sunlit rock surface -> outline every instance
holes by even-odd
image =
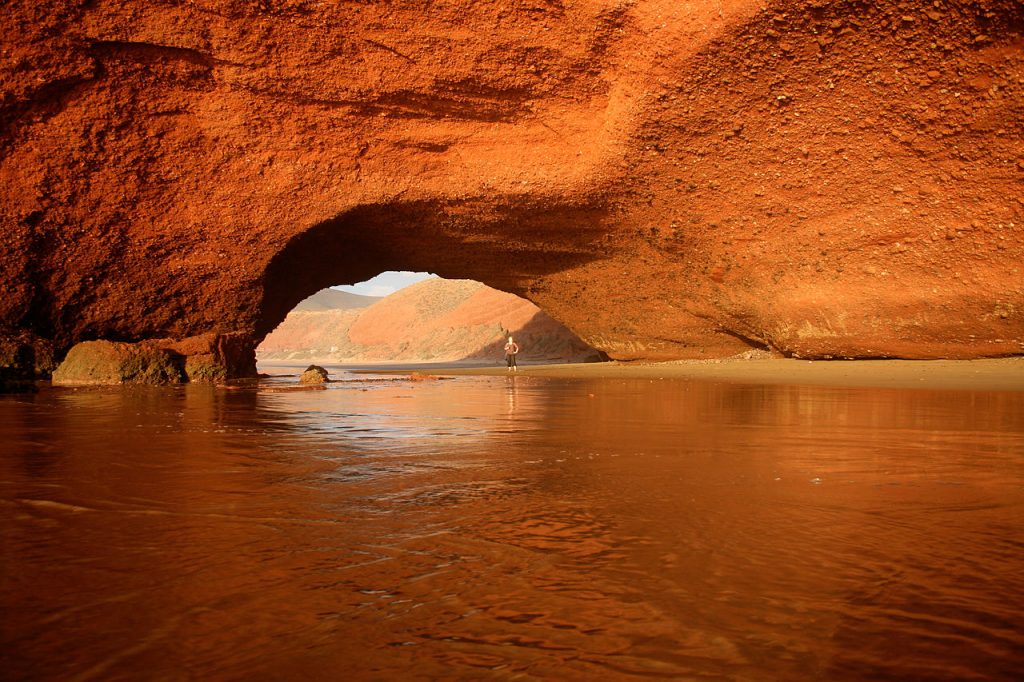
[[[259,342],[301,299],[331,284],[359,281],[384,270],[427,270],[525,296],[611,357],[660,359],[730,355],[756,346],[805,357],[976,357],[1021,353],[1024,340],[1024,108],[1021,4],[1016,0],[922,3],[719,0],[682,3],[672,0],[475,3],[455,2],[189,2],[14,0],[0,14],[0,236],[0,333],[8,340],[23,332],[53,344],[59,355],[81,340],[138,341],[231,332]]]

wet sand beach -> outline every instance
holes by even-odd
[[[682,361],[667,363],[623,363],[619,362],[545,365],[520,365],[518,375],[559,378],[608,378],[689,379],[761,384],[783,384],[852,387],[909,388],[956,390],[1024,391],[1024,356],[1006,358],[973,360],[906,360],[812,361],[793,359],[765,359],[745,360],[737,359]],[[487,367],[465,367],[453,366],[419,367],[420,372],[446,376],[469,375],[503,375],[507,373],[505,366]],[[385,367],[371,370],[374,374],[408,374],[408,368]]]

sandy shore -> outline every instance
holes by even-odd
[[[668,363],[602,363],[546,365],[520,365],[517,376],[568,378],[634,378],[665,379],[676,378],[761,384],[795,384],[835,386],[997,391],[1024,391],[1024,357],[962,361],[952,360],[915,361],[907,360],[819,361],[784,359],[697,361],[683,361]],[[505,367],[479,367],[437,366],[417,368],[417,372],[442,376],[475,375],[507,375]],[[377,368],[369,371],[376,374],[408,374],[411,369]]]

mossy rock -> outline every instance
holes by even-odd
[[[132,383],[158,385],[182,383],[185,379],[182,365],[183,359],[179,356],[166,349],[144,349],[130,355],[120,365],[121,383]]]
[[[158,385],[182,383],[185,379],[181,356],[166,349],[141,347],[130,344],[105,341],[90,341],[80,343],[73,347],[63,361],[52,374],[53,385],[116,385],[125,383]]]
[[[222,382],[228,378],[228,369],[223,363],[217,361],[213,353],[186,357],[184,370],[189,382],[208,383]]]

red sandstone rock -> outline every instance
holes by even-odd
[[[430,270],[451,278],[471,278],[529,298],[592,344],[621,359],[723,356],[756,345],[806,357],[977,357],[1021,353],[1024,334],[1024,108],[1021,4],[1016,0],[849,3],[785,0],[516,2],[276,3],[13,0],[0,12],[0,268],[0,335],[30,332],[63,350],[83,339],[145,340],[233,332],[258,342],[299,300],[328,285],[359,281],[386,269]]]

